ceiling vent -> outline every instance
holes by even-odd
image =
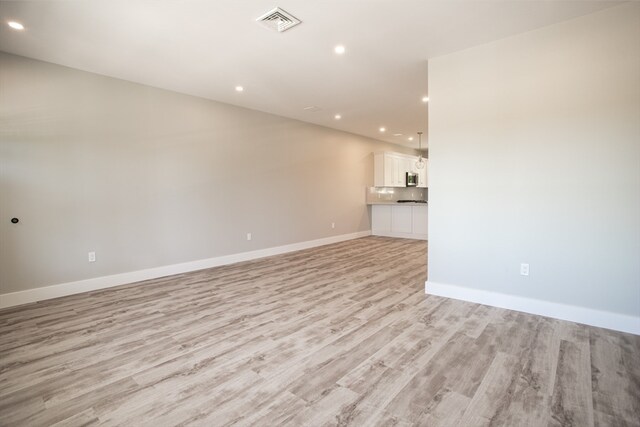
[[[264,26],[264,27],[275,30],[279,32],[283,32],[301,23],[301,21],[289,13],[278,7],[275,8],[255,20]]]

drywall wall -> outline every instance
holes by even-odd
[[[430,108],[429,280],[426,285],[452,285],[470,290],[521,297],[640,317],[640,3],[632,2],[573,20],[430,60],[429,67]],[[530,264],[530,276],[520,276],[520,263]]]
[[[364,190],[373,183],[373,151],[390,150],[414,154],[412,150],[305,123],[11,55],[0,52],[0,294],[97,277],[251,251],[369,230],[370,222]],[[96,263],[87,263],[88,251],[96,251]],[[21,219],[17,225],[9,223],[12,216]],[[245,240],[247,232],[252,232],[252,241]]]

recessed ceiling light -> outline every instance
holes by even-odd
[[[396,133],[392,135],[395,136],[396,136],[396,137],[404,135],[401,133]]]
[[[341,119],[341,115],[340,114],[337,114],[333,117],[337,120],[340,120]]]
[[[409,137],[408,139],[409,141],[413,141],[414,138],[413,137]]]
[[[10,27],[16,30],[24,30],[24,26],[20,23],[15,21],[9,21],[8,24]]]
[[[243,86],[236,86],[235,89],[238,92],[243,92],[244,89]]]
[[[334,48],[334,52],[339,55],[340,55],[344,54],[346,50],[344,45],[338,45]]]
[[[429,101],[429,97],[428,96],[424,96],[423,98],[422,96],[422,101],[423,103],[427,103]]]
[[[384,131],[385,133],[386,129],[385,127],[381,127],[380,126],[379,131],[383,133]]]

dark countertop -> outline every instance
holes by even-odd
[[[411,202],[399,203],[396,201],[376,201],[374,202],[369,202],[366,204],[371,205],[387,205],[408,206],[427,206],[428,202],[424,203],[420,202]]]

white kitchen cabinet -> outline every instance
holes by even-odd
[[[378,153],[374,155],[374,186],[379,187],[396,187],[400,186],[399,175],[400,166],[399,163],[399,157],[394,153],[386,153]]]
[[[391,232],[391,205],[372,205],[372,230],[377,230],[380,232]]]
[[[412,233],[412,206],[392,205],[391,208],[391,231],[399,233]]]
[[[412,206],[412,234],[422,235],[426,238],[428,234],[428,210],[427,206]]]
[[[394,187],[399,187],[404,186],[402,182],[401,176],[403,168],[402,158],[396,155],[387,155],[386,158],[391,170],[392,174],[392,178],[391,182]]]
[[[406,173],[409,172],[413,172],[415,160],[412,156],[408,156],[410,157],[402,157],[401,161],[403,166],[402,169],[402,174],[401,178],[402,184],[401,186],[406,186]]]
[[[399,153],[387,152],[383,152],[374,154],[374,187],[406,187],[406,172],[413,172],[418,173],[418,187],[427,188],[426,169],[418,170],[415,166],[418,157]]]
[[[392,153],[378,153],[374,155],[374,186],[379,187],[398,187],[398,158]]]
[[[380,204],[376,205],[372,205],[372,234],[382,236],[407,238],[427,240],[428,235],[427,231],[428,209],[426,205],[407,205],[385,204]]]
[[[392,163],[393,174],[394,178],[393,181],[393,186],[398,187],[405,186],[401,179],[402,170],[404,166],[402,161],[403,159],[398,155],[388,155],[392,160],[391,165]]]

